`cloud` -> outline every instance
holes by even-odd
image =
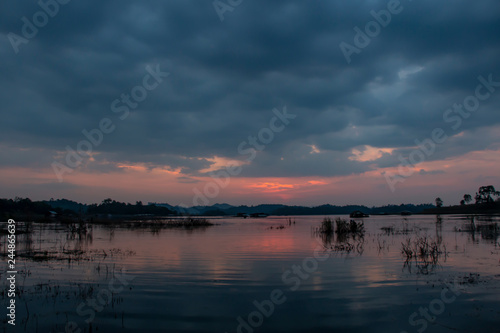
[[[177,181],[180,183],[184,183],[191,184],[199,183],[199,181],[193,178],[187,177],[177,177]]]
[[[445,174],[445,171],[443,170],[433,170],[427,171],[423,169],[422,168],[419,172],[420,175],[432,175]]]
[[[238,144],[268,125],[273,109],[285,106],[297,116],[242,172],[243,177],[332,177],[364,173],[374,169],[394,166],[399,163],[398,156],[410,152],[417,139],[425,139],[435,127],[444,127],[442,112],[474,92],[478,76],[492,73],[495,80],[500,81],[500,45],[498,38],[500,8],[495,0],[476,2],[459,0],[450,5],[444,1],[404,2],[405,8],[348,66],[338,45],[343,41],[352,43],[355,26],[363,27],[371,19],[370,11],[386,8],[387,1],[354,2],[252,1],[240,6],[220,21],[210,2],[156,0],[140,3],[128,0],[69,2],[28,44],[21,45],[19,55],[14,53],[7,37],[10,32],[21,34],[22,16],[30,17],[40,8],[34,3],[11,2],[3,4],[0,13],[0,52],[2,56],[0,84],[1,110],[0,145],[4,148],[1,165],[48,169],[54,157],[83,139],[82,130],[96,128],[103,117],[111,118],[117,129],[104,137],[102,144],[95,148],[96,156],[85,168],[101,172],[120,172],[118,165],[133,164],[179,172],[177,181],[189,183],[214,165],[214,159],[245,160],[238,152]],[[431,160],[442,160],[489,148],[500,141],[494,133],[499,127],[500,91],[496,91],[471,118],[464,120],[461,138],[450,132],[451,139],[437,149]],[[172,74],[123,120],[111,111],[111,103],[141,82],[148,64],[157,65]],[[370,155],[359,147],[370,147]]]

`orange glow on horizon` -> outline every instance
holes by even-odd
[[[426,161],[415,166],[412,175],[397,185],[394,194],[390,190],[382,172],[398,174],[398,166],[387,168],[374,168],[364,173],[329,177],[244,177],[244,172],[238,177],[233,177],[224,185],[218,185],[216,196],[208,196],[208,205],[217,203],[242,204],[276,203],[306,205],[311,205],[328,203],[341,204],[359,203],[364,204],[382,204],[394,202],[432,202],[432,196],[452,196],[452,200],[445,200],[447,203],[475,190],[482,185],[500,183],[500,176],[497,171],[500,160],[500,156],[496,150],[473,151],[462,156],[439,161]],[[38,168],[4,167],[0,173],[0,196],[5,198],[22,197],[29,197],[34,200],[43,200],[52,197],[69,199],[89,203],[98,202],[107,197],[126,202],[144,201],[167,202],[174,205],[181,204],[193,206],[196,191],[203,193],[207,184],[219,184],[213,178],[206,176],[183,174],[180,169],[150,168],[145,163],[112,163],[107,162],[90,162],[73,171],[64,174],[64,182],[60,184],[50,165],[43,169]]]
[[[261,183],[249,185],[250,188],[262,189],[264,193],[265,192],[278,192],[287,190],[295,188],[295,185],[291,184],[283,184],[272,182],[269,182],[265,183]]]

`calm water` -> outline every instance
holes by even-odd
[[[68,233],[66,226],[35,225],[32,235],[19,235],[18,252],[30,249],[37,253],[36,259],[18,258],[18,287],[16,327],[3,323],[5,332],[65,332],[65,325],[69,332],[173,332],[468,332],[500,332],[500,251],[498,232],[459,232],[468,221],[460,216],[442,216],[441,223],[433,216],[377,216],[364,219],[366,232],[362,239],[327,239],[314,233],[313,228],[320,225],[323,216],[292,217],[296,223],[289,226],[285,218],[245,219],[229,218],[212,220],[220,225],[196,230],[153,230],[95,226],[83,237]],[[443,250],[434,261],[412,260],[405,263],[401,243],[425,235]],[[476,225],[499,222],[497,218],[475,221]],[[6,290],[6,273],[2,270],[2,290]],[[1,236],[1,245],[5,254],[5,236]],[[355,247],[346,252],[346,241]],[[3,304],[7,304],[7,295],[2,292]],[[59,253],[59,258],[49,257],[55,252]]]

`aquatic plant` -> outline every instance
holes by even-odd
[[[334,229],[333,222],[331,218],[324,218],[321,224],[320,228],[320,232],[322,233],[329,234],[333,233]]]
[[[364,226],[363,222],[348,221],[340,218],[333,220],[326,216],[321,223],[321,225],[313,229],[315,235],[321,237],[325,249],[337,253],[347,254],[354,252],[361,254],[363,253],[363,246]],[[336,239],[333,237],[336,233]]]
[[[411,272],[411,263],[413,259],[418,269],[421,274],[429,274],[439,263],[440,258],[442,255],[447,256],[446,245],[442,244],[437,240],[432,239],[427,236],[420,236],[413,239],[409,238],[404,242],[400,243],[402,244],[401,252],[405,259],[405,265]]]
[[[339,235],[351,234],[354,235],[363,236],[365,231],[363,222],[357,222],[353,220],[348,221],[344,219],[338,218],[335,221],[336,225],[336,229],[335,232]]]

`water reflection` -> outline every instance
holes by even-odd
[[[463,232],[468,234],[473,242],[477,243],[480,239],[494,244],[498,244],[498,239],[500,235],[500,228],[497,223],[495,218],[491,216],[467,216],[467,222],[462,224],[461,226],[454,229],[458,232]]]
[[[352,220],[348,221],[346,219],[338,218],[334,221],[329,218],[324,218],[320,226],[316,227],[313,227],[313,235],[321,239],[323,247],[327,251],[340,254],[351,254],[362,255],[364,250],[364,239],[365,233],[364,222]]]
[[[494,331],[498,324],[497,300],[500,295],[498,235],[498,217],[437,216],[385,216],[363,219],[363,232],[337,232],[336,216],[331,217],[333,229],[330,233],[314,232],[324,222],[323,217],[294,217],[291,224],[287,218],[271,217],[264,219],[229,219],[213,220],[217,225],[199,229],[180,229],[118,225],[57,225],[35,224],[19,237],[20,282],[18,286],[18,313],[20,325],[13,328],[14,332],[54,331],[63,332],[67,321],[75,321],[83,331],[141,332],[147,327],[166,332],[237,332],[239,316],[247,316],[256,310],[253,301],[265,301],[274,289],[284,290],[287,301],[275,308],[273,315],[265,318],[255,332],[326,332],[337,331],[364,332],[368,331],[381,332],[408,330],[408,316],[439,295],[443,282],[459,276],[461,283],[472,285],[467,292],[447,307],[447,315],[439,318],[440,325],[428,327],[428,332],[439,331],[443,326],[469,328],[473,330]],[[89,325],[77,310],[81,302],[94,298],[122,267],[136,278],[119,294],[113,295],[113,300],[99,312]],[[328,260],[317,263],[317,268],[301,280],[300,287],[291,293],[282,275],[312,257],[319,246],[321,254],[330,253]],[[410,258],[402,251],[406,244]],[[340,217],[350,224],[350,218]]]

